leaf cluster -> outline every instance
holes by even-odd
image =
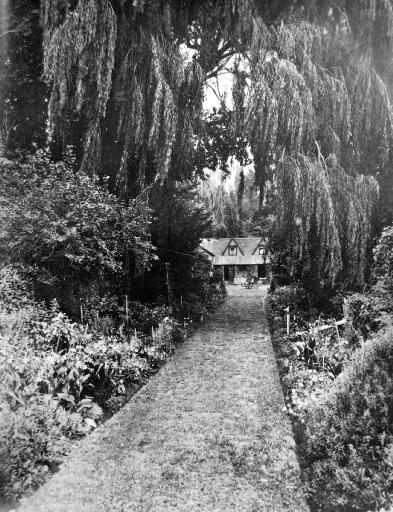
[[[143,318],[133,335],[126,335],[121,329],[107,336],[73,322],[54,305],[38,321],[33,314],[23,308],[0,318],[0,370],[2,377],[0,384],[0,498],[16,500],[32,491],[43,483],[69,452],[73,440],[90,432],[103,418],[103,410],[114,412],[123,404],[127,393],[143,384],[150,375],[155,372],[174,349],[174,344],[182,338],[177,323],[169,317],[159,318],[161,312],[150,313],[157,325],[148,337],[138,330],[144,327]],[[141,317],[140,308],[136,308],[136,316]],[[135,306],[130,305],[131,313]]]
[[[74,171],[74,162],[70,154],[63,161],[53,162],[44,150],[20,160],[9,161],[3,160],[0,167],[1,194],[0,199],[0,212],[3,229],[0,239],[0,249],[2,260],[29,267],[35,281],[51,287],[61,286],[72,287],[79,283],[87,283],[125,275],[127,258],[132,258],[134,266],[130,277],[150,265],[152,248],[149,233],[150,211],[143,199],[137,199],[126,205],[109,192],[104,183],[100,184],[98,178],[90,178],[82,171]]]

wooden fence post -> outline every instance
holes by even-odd
[[[284,309],[286,316],[286,323],[287,335],[291,334],[290,333],[290,320],[289,305],[285,310]]]
[[[128,325],[129,315],[129,308],[128,299],[128,295],[125,295],[125,307],[126,321],[126,325]]]

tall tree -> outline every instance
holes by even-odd
[[[386,223],[392,221],[392,121],[391,98],[393,9],[391,1],[378,2],[367,1],[356,4],[348,1],[336,2],[322,1],[293,2],[280,9],[279,2],[272,2],[275,20],[258,18],[245,58],[247,62],[245,87],[236,90],[236,103],[239,113],[245,112],[243,125],[247,131],[254,162],[257,182],[260,188],[260,207],[263,205],[265,184],[268,179],[274,182],[278,193],[278,233],[287,233],[280,242],[293,264],[301,262],[302,272],[332,286],[337,278],[345,279],[350,286],[361,287],[367,274],[367,255],[372,235],[371,226],[373,210],[378,198],[376,178],[381,186],[380,221]]]
[[[381,202],[384,223],[392,219],[392,124],[390,100],[392,80],[393,10],[391,0],[365,0],[356,5],[348,0],[239,1],[205,0],[200,2],[169,0],[122,2],[118,0],[85,0],[65,1],[45,0],[42,4],[44,39],[44,75],[51,89],[48,118],[49,134],[55,146],[61,148],[71,143],[76,146],[82,170],[110,176],[112,187],[126,200],[136,195],[148,185],[160,186],[166,181],[174,183],[190,179],[206,162],[200,155],[201,143],[208,130],[202,114],[203,87],[209,77],[218,76],[225,69],[232,67],[235,77],[233,91],[233,110],[223,124],[232,123],[233,141],[247,137],[253,157],[262,208],[267,178],[275,181],[284,201],[288,195],[299,199],[299,179],[304,183],[304,190],[315,190],[315,182],[324,184],[324,199],[332,208],[315,210],[315,201],[304,202],[304,224],[318,211],[317,230],[340,218],[337,200],[345,195],[332,196],[334,190],[344,190],[354,195],[351,215],[359,219],[364,189],[368,187],[368,201],[375,197],[374,182],[359,176],[375,176],[382,187]],[[346,230],[339,228],[341,258],[335,257],[336,245],[331,246],[328,258],[343,268],[350,259],[364,275],[363,264],[350,256],[343,237]],[[362,248],[369,237],[371,208],[367,208],[368,218],[358,225]],[[329,156],[336,160],[336,172],[327,172],[321,162]],[[293,179],[280,182],[281,170],[290,168]],[[335,272],[327,271],[332,284]]]
[[[42,78],[43,65],[42,56],[42,30],[40,24],[40,0],[16,0],[10,3],[3,0],[0,18],[3,27],[0,31],[0,47],[2,55],[0,57],[0,99],[1,137],[3,141],[4,151],[9,155],[22,151],[30,151],[35,147],[44,145],[46,136],[45,132],[47,91],[46,86]]]
[[[168,177],[176,179],[188,179],[195,157],[195,139],[202,129],[201,116],[203,84],[206,78],[218,72],[223,64],[235,52],[233,41],[242,39],[240,23],[245,17],[247,2],[234,1],[231,5],[220,0],[197,3],[189,1],[117,2],[92,0],[69,3],[46,0],[43,4],[44,46],[44,71],[52,90],[49,108],[49,122],[50,136],[59,144],[75,143],[79,147],[82,168],[94,173],[100,170],[102,148],[109,155],[113,182],[121,196],[130,197],[145,185]]]

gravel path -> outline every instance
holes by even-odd
[[[142,389],[136,394],[122,410],[78,445],[57,474],[30,499],[24,502],[18,512],[204,512],[217,511],[255,512],[308,511],[299,485],[299,471],[290,424],[282,410],[284,402],[262,304],[265,289],[246,290],[233,286],[230,290],[230,298],[208,323],[183,345],[161,371]]]

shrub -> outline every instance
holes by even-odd
[[[38,486],[45,480],[49,469],[60,462],[70,447],[70,438],[83,432],[84,425],[81,416],[63,409],[56,398],[51,395],[55,389],[53,381],[56,357],[36,350],[32,347],[30,340],[26,339],[23,329],[7,329],[0,339],[0,419],[0,496],[14,500]]]
[[[85,299],[83,304],[84,320],[90,327],[97,331],[107,334],[113,334],[121,327],[123,331],[134,333],[135,330],[146,335],[151,334],[152,327],[156,329],[165,318],[173,316],[173,308],[161,303],[143,304],[138,301],[128,301],[127,306],[125,296],[119,297],[114,295],[93,293]]]
[[[29,493],[44,482],[48,476],[48,472],[57,466],[69,452],[71,445],[70,439],[84,430],[83,421],[80,415],[67,411],[60,406],[58,400],[46,394],[39,394],[31,396],[24,405],[14,409],[6,401],[1,401],[0,406],[0,495],[10,500],[16,500]]]
[[[216,283],[218,284],[223,283],[223,272],[222,268],[218,266],[214,266],[213,268],[212,275],[212,282]]]
[[[381,291],[376,287],[366,294],[355,293],[347,297],[344,301],[345,316],[352,324],[355,329],[366,339],[383,327],[388,321],[388,315],[392,309],[391,300]]]
[[[129,303],[129,322],[131,327],[146,334],[151,334],[151,328],[157,328],[162,323],[164,319],[172,316],[173,312],[171,307],[164,305],[144,305],[137,301]]]
[[[222,280],[222,274],[220,269],[212,269],[210,260],[204,254],[196,253],[190,272],[187,288],[184,292],[184,299],[182,307],[180,309],[180,316],[198,321],[203,314],[218,307],[225,299],[226,295],[225,285]]]
[[[0,269],[0,309],[8,313],[14,311],[25,309],[25,308],[35,306],[33,296],[29,287],[25,279],[21,275],[16,268],[11,265],[6,265]]]
[[[285,307],[286,309],[289,305],[291,315],[297,315],[305,308],[306,298],[306,293],[299,285],[289,285],[276,288],[274,292],[270,292],[267,297],[266,302],[268,317],[270,322],[277,316],[283,316]]]
[[[361,348],[356,351],[350,363],[330,387],[330,392],[320,396],[308,409],[304,409],[303,421],[306,427],[305,459],[303,463],[309,483],[310,499],[313,510],[335,512],[366,511],[389,505],[393,502],[393,477],[391,459],[387,456],[390,452],[393,441],[393,330],[389,331],[368,342]]]
[[[291,415],[298,445],[303,474],[308,487],[310,509],[314,512],[364,512],[390,506],[393,502],[392,448],[393,444],[393,328],[389,327],[375,335],[364,344],[358,336],[338,337],[334,329],[301,337],[294,335],[286,336],[282,321],[272,324],[273,330],[273,343],[278,359],[278,365],[285,392],[288,411]],[[375,286],[367,295],[353,294],[346,301],[356,328],[365,336],[372,337],[372,331],[390,323],[385,321],[390,305],[386,300],[386,294],[378,291]],[[271,317],[279,312],[284,304],[297,305],[288,291],[279,289],[268,297]]]
[[[393,226],[389,226],[384,229],[378,242],[374,249],[372,271],[372,276],[374,283],[380,282],[392,299],[393,295]]]
[[[167,318],[161,322],[150,341],[150,342],[145,345],[142,354],[144,353],[147,357],[150,365],[153,369],[158,368],[173,351],[175,342],[181,339],[180,331],[177,323],[173,319]]]
[[[31,317],[22,311],[9,313],[7,319],[13,320],[0,328],[0,496],[14,500],[44,482],[49,470],[56,466],[68,452],[72,439],[90,431],[103,416],[102,407],[113,412],[123,404],[128,389],[143,384],[149,375],[156,371],[173,350],[175,342],[182,338],[182,334],[174,320],[167,317],[161,320],[166,308],[151,312],[150,320],[154,319],[157,324],[150,336],[132,336],[119,332],[108,335],[87,330],[84,326],[75,323],[59,310],[54,302],[42,321],[30,321]],[[26,316],[30,323],[28,329],[25,321]]]
[[[56,297],[79,314],[79,299],[82,291],[92,283],[103,282],[108,279],[125,277],[131,267],[137,271],[149,267],[152,257],[149,229],[150,211],[143,199],[134,200],[127,206],[116,198],[99,180],[74,169],[74,161],[71,154],[67,154],[63,161],[53,162],[45,151],[38,152],[16,161],[3,161],[0,167],[0,221],[2,228],[0,239],[0,255],[4,260],[28,266],[37,291],[45,297]]]

